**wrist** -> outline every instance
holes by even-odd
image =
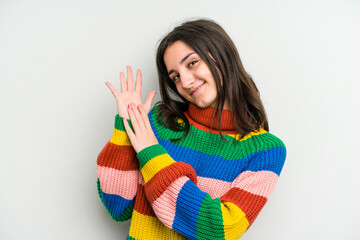
[[[125,128],[123,120],[126,120],[128,123],[131,129],[133,130],[133,129],[130,119],[129,119],[125,117],[123,117],[118,114],[115,117],[115,128],[119,130],[125,131]]]
[[[159,156],[163,154],[165,154],[168,152],[159,144],[155,144],[153,145],[152,145],[142,149],[142,150],[137,153],[137,157],[139,161],[140,165],[140,168],[142,168],[148,161],[157,156]]]
[[[155,138],[155,141],[152,142],[147,144],[139,145],[136,146],[136,143],[134,147],[134,144],[133,146],[137,154],[147,149],[151,149],[152,147],[157,145],[161,146]]]

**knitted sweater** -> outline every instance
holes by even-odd
[[[191,103],[188,110],[185,114],[190,123],[190,132],[183,140],[174,143],[169,140],[183,136],[184,132],[176,132],[165,127],[162,122],[157,121],[158,107],[154,107],[149,113],[149,117],[151,125],[159,144],[148,147],[136,154],[127,136],[121,117],[116,115],[113,136],[100,153],[97,161],[98,183],[98,190],[100,198],[113,219],[117,221],[123,221],[131,218],[130,232],[127,239],[145,240],[180,239],[224,239],[228,240],[240,238],[251,225],[265,204],[277,181],[283,166],[286,155],[285,146],[281,140],[270,133],[261,128],[252,132],[240,140],[237,139],[231,119],[230,111],[224,110],[221,123],[222,133],[227,142],[222,140],[217,129],[218,124],[216,120],[211,129],[213,116],[216,110],[212,108],[201,109]]]

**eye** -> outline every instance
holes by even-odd
[[[179,79],[179,75],[175,75],[172,79],[174,82]]]
[[[197,63],[199,61],[194,60],[196,61],[192,61],[187,65],[190,67],[191,67]]]

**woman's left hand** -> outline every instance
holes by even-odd
[[[135,103],[131,103],[128,108],[129,115],[134,132],[133,132],[125,118],[123,120],[126,132],[129,138],[134,149],[137,153],[146,148],[153,145],[158,144],[158,142],[153,131],[151,127],[150,122],[145,109],[141,103],[136,107]]]

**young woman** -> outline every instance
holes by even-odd
[[[167,35],[159,45],[156,58],[162,101],[150,110],[155,91],[149,93],[143,105],[141,98],[141,90],[142,78],[140,70],[137,71],[135,90],[132,69],[127,66],[127,77],[120,72],[121,94],[110,83],[106,82],[116,100],[118,113],[115,118],[115,128],[111,139],[100,153],[97,162],[99,196],[112,217],[117,221],[122,221],[132,218],[128,239],[239,239],[251,225],[265,204],[277,181],[286,158],[286,150],[282,141],[270,133],[264,108],[260,99],[258,90],[253,81],[243,68],[239,55],[231,39],[219,25],[210,20],[201,19],[183,23]]]

